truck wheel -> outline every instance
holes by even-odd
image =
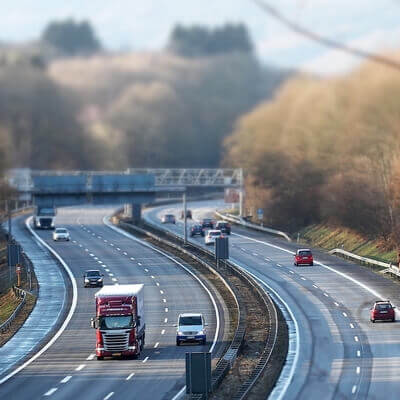
[[[140,342],[140,350],[143,351],[145,343],[145,336],[143,336],[141,341]]]
[[[180,341],[178,340],[176,340],[176,345],[179,346],[180,346]]]
[[[97,360],[102,360],[105,358],[102,356],[97,356]]]

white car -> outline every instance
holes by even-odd
[[[56,228],[54,232],[53,233],[53,241],[61,241],[59,240],[69,241],[70,239],[70,235],[67,229],[65,228]]]
[[[215,239],[222,236],[222,232],[219,230],[208,230],[205,236],[205,244],[208,245],[215,243]]]
[[[176,343],[178,347],[182,342],[198,342],[203,345],[207,344],[206,343],[206,333],[205,326],[207,326],[204,321],[202,314],[198,313],[187,313],[183,314],[180,314],[178,318],[178,323],[174,326],[177,326]]]

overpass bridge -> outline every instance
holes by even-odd
[[[170,193],[184,193],[189,190],[200,189],[204,191],[230,189],[238,190],[242,210],[243,169],[205,168],[132,168],[122,171],[71,171],[33,170],[25,168],[23,169],[12,169],[7,172],[7,179],[10,185],[17,190],[19,199],[33,201],[35,205],[56,207],[85,204],[131,204],[135,214],[140,213],[141,204],[154,202],[156,197]]]

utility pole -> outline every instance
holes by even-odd
[[[183,204],[184,222],[184,245],[188,244],[187,243],[187,205],[186,192],[184,192],[183,195]]]

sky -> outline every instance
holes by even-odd
[[[189,25],[198,24],[213,26],[229,22],[244,22],[249,29],[257,52],[262,61],[270,65],[301,69],[323,75],[336,75],[346,73],[359,64],[360,60],[333,49],[329,49],[296,34],[258,8],[252,0],[216,0],[209,2],[202,0],[149,0],[145,1],[129,0],[0,0],[0,41],[17,43],[37,39],[48,22],[72,17],[79,20],[87,19],[91,22],[104,46],[111,50],[157,50],[164,47],[173,26],[177,23]],[[400,49],[400,0],[266,0],[287,17],[306,28],[325,36],[364,50],[379,52]]]

